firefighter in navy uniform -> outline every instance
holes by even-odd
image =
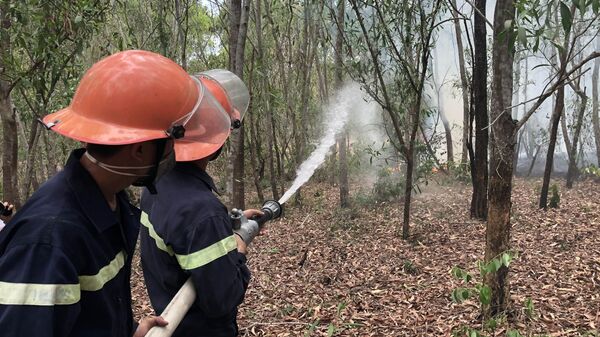
[[[143,336],[152,326],[168,324],[161,317],[144,318],[136,328],[132,315],[130,285],[131,261],[139,229],[140,210],[130,204],[123,189],[133,184],[153,188],[155,181],[174,165],[173,138],[181,137],[187,131],[194,132],[188,124],[194,117],[201,100],[199,80],[191,77],[179,66],[167,58],[147,51],[124,51],[110,56],[94,64],[81,79],[70,106],[45,117],[42,122],[48,128],[64,136],[86,143],[86,149],[79,149],[72,152],[64,169],[49,180],[30,198],[0,234],[0,335],[15,337],[55,336],[118,337]]]
[[[143,270],[150,299],[156,312],[161,313],[184,283],[191,275],[197,294],[196,300],[174,333],[174,337],[194,336],[199,337],[235,336],[239,334],[236,320],[238,305],[242,303],[251,275],[246,265],[246,246],[239,236],[234,234],[228,211],[215,194],[217,190],[206,170],[209,161],[216,159],[233,126],[239,127],[249,100],[248,92],[242,81],[231,72],[224,70],[212,70],[197,75],[203,85],[204,93],[219,103],[201,112],[205,132],[203,140],[192,142],[183,140],[175,142],[177,165],[157,185],[161,193],[153,196],[145,190],[142,195],[142,227],[140,240]],[[263,214],[257,210],[248,210],[243,213],[249,218]]]

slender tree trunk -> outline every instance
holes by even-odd
[[[445,113],[445,107],[443,95],[442,90],[443,84],[437,84],[437,76],[439,75],[438,66],[438,60],[437,49],[434,49],[433,66],[433,73],[434,71],[433,79],[433,83],[435,87],[437,101],[438,111],[440,118],[442,122],[445,134],[446,147],[447,163],[449,164],[454,162],[454,157],[452,136],[451,127]]]
[[[249,108],[254,111],[246,118],[251,126],[248,137],[250,139],[247,141],[250,151],[250,161],[253,172],[253,179],[259,200],[265,200],[261,183],[261,174],[258,162],[262,162],[260,151],[261,153],[261,146],[258,134],[259,124],[258,122],[259,118],[257,115],[258,109],[254,109],[253,105],[255,104],[251,100]],[[253,89],[253,81],[255,72],[253,66],[249,72],[248,87],[250,91],[250,97],[253,97],[252,87]],[[255,65],[254,58],[255,53],[252,53],[252,57],[250,63],[251,65]]]
[[[411,199],[412,195],[412,187],[414,167],[414,156],[413,147],[409,145],[409,147],[406,152],[406,169],[405,190],[404,197],[405,195],[403,214],[403,219],[402,236],[404,240],[407,240],[409,236],[410,210]]]
[[[600,58],[595,58],[592,76],[592,121],[596,148],[597,164],[600,168],[600,128],[599,105],[599,101],[598,97],[599,93],[598,82],[599,82],[600,62]],[[596,37],[596,49],[600,51],[600,37]]]
[[[554,155],[557,137],[558,128],[564,107],[564,86],[561,86],[557,91],[554,110],[551,119],[551,130],[545,166],[544,175],[540,199],[539,207],[545,209],[547,208],[547,200],[550,180],[552,172]]]
[[[488,125],[489,123],[487,101],[487,74],[488,70],[487,57],[487,45],[486,20],[476,12],[474,15],[474,39],[475,57],[473,71],[473,83],[475,114],[475,159],[473,187],[473,192],[471,204],[471,217],[484,220],[487,218],[488,172]],[[486,11],[486,0],[475,0],[475,7],[485,16]],[[512,98],[512,91],[508,96]]]
[[[504,26],[506,22],[514,22],[515,10],[513,1],[500,1],[496,2],[494,20],[492,100],[491,112],[492,126],[490,172],[490,187],[488,195],[489,208],[486,232],[486,240],[485,261],[488,262],[510,249],[510,235],[511,225],[510,220],[513,171],[513,165],[512,161],[514,157],[516,124],[513,120],[510,113],[505,113],[511,105],[513,89],[513,74],[514,48],[506,34],[502,35],[506,30]],[[485,275],[485,284],[491,288],[492,292],[491,303],[484,308],[484,317],[489,318],[503,312],[508,308],[510,301],[508,268],[503,266],[496,272]]]
[[[572,145],[569,151],[570,152],[569,159],[569,165],[566,180],[566,188],[572,188],[574,181],[578,175],[577,159],[578,149],[578,144],[580,136],[583,123],[584,115],[587,105],[588,97],[582,90],[577,92],[581,99],[578,116],[576,117],[575,128],[573,136]]]
[[[3,1],[0,5],[0,109],[0,116],[2,123],[2,198],[13,203],[20,208],[21,202],[18,186],[18,136],[15,110],[13,108],[11,98],[11,94],[12,88],[11,84],[5,76],[4,72],[5,66],[3,61],[8,59],[11,52],[11,47],[9,34],[9,30],[11,26],[11,19],[8,15],[8,10],[9,2]]]
[[[265,106],[265,111],[267,115],[265,118],[266,125],[267,151],[267,156],[269,175],[269,180],[272,197],[277,200],[279,199],[280,195],[277,186],[277,173],[275,163],[275,159],[278,155],[279,151],[275,139],[275,123],[273,113],[270,102],[270,95],[265,95],[264,92],[269,92],[269,85],[266,72],[262,39],[262,33],[263,29],[262,24],[262,18],[261,1],[255,1],[254,4],[255,23],[257,46],[257,61],[260,71],[261,85],[262,89],[260,94]]]
[[[231,8],[230,13],[231,17],[230,26],[230,53],[229,57],[230,63],[230,68],[238,77],[243,78],[244,58],[248,23],[249,7],[250,0],[231,0],[230,4]],[[231,184],[232,188],[232,205],[241,209],[245,209],[245,197],[244,142],[244,128],[242,127],[233,131],[230,137],[232,152],[232,157],[230,161],[232,176]]]
[[[551,125],[550,136],[547,153],[543,181],[540,196],[539,208],[547,209],[547,202],[549,187],[554,161],[554,155],[557,138],[559,124],[564,110],[565,90],[563,85],[557,88],[554,110],[551,119]],[[566,34],[562,50],[558,48],[555,58],[558,59],[557,63],[560,68],[557,78],[563,78],[566,70],[567,53],[566,52],[570,38],[570,34]]]
[[[39,156],[38,151],[38,146],[37,146],[40,134],[37,120],[33,120],[31,124],[31,128],[29,141],[27,145],[28,147],[26,163],[25,177],[23,184],[22,183],[23,189],[21,193],[25,199],[29,197],[32,184],[35,174],[35,159]],[[45,111],[45,107],[44,109],[41,111]]]
[[[463,105],[463,126],[462,143],[461,164],[466,166],[468,158],[469,129],[470,110],[469,109],[470,104],[469,99],[469,90],[464,57],[464,49],[462,39],[462,35],[458,13],[453,9],[457,8],[456,4],[456,0],[451,0],[452,6],[453,7],[451,11],[454,19],[454,27],[458,52],[459,70],[461,82],[461,86]]]
[[[569,160],[572,153],[571,151],[572,145],[571,140],[569,135],[569,131],[566,122],[567,116],[567,112],[563,110],[563,115],[561,118],[560,122],[561,132],[563,136],[563,140],[565,144],[567,155]]]
[[[520,85],[521,69],[520,60],[516,62],[516,68],[514,76],[513,91],[513,97],[512,106],[513,104],[512,112],[512,116],[514,120],[519,120],[519,113],[517,105],[520,99]],[[513,165],[513,171],[516,176],[518,173],[518,164],[522,138],[524,130],[518,130],[517,141],[516,148],[514,152]]]
[[[347,151],[347,146],[346,127],[340,133],[338,138],[339,154],[339,183],[340,205],[343,209],[349,206],[349,193],[348,174]],[[336,87],[338,90],[341,88],[343,79],[343,49],[343,32],[342,28],[344,24],[345,4],[345,0],[338,0],[337,11],[337,18],[338,22],[337,27],[337,33],[335,45],[335,75]]]
[[[541,145],[538,145],[532,158],[531,164],[530,165],[526,176],[529,177],[531,174],[534,167],[539,153],[541,148]]]

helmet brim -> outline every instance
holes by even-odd
[[[222,147],[230,133],[230,131],[223,135],[222,141],[214,143],[192,142],[187,142],[179,140],[176,140],[174,145],[175,149],[176,161],[181,162],[193,161],[201,159],[208,157],[213,154],[221,147]]]
[[[106,145],[123,145],[137,143],[156,139],[167,138],[168,136],[165,131],[134,128],[121,125],[116,125],[95,119],[89,118],[76,113],[69,107],[48,115],[43,118],[45,126],[55,132],[72,139],[87,143]]]

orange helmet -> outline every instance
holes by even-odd
[[[201,134],[188,137],[186,131],[186,137],[175,142],[176,161],[191,161],[201,159],[211,155],[223,146],[232,129],[240,127],[241,122],[249,104],[249,92],[242,80],[230,71],[221,69],[214,69],[195,75],[200,80],[203,103],[198,112],[189,123],[194,130],[203,130]],[[223,127],[226,123],[227,127]]]
[[[48,128],[64,136],[87,143],[110,145],[128,144],[169,137],[178,138],[182,136],[184,125],[186,135],[195,133],[185,125],[192,117],[200,104],[200,86],[198,80],[190,76],[178,65],[167,58],[151,52],[138,50],[129,50],[109,56],[96,63],[85,73],[78,86],[71,103],[68,107],[44,117],[42,123]]]

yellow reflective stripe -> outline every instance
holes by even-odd
[[[154,239],[157,247],[171,256],[175,256],[180,266],[184,269],[188,270],[197,268],[205,265],[221,257],[226,255],[231,251],[237,249],[237,243],[234,236],[234,234],[201,250],[190,254],[184,255],[175,254],[172,248],[166,244],[162,238],[155,231],[152,224],[149,220],[148,214],[142,211],[141,219],[141,223],[148,229],[150,237]]]
[[[0,281],[0,304],[5,305],[31,305],[42,306],[67,305],[77,303],[80,299],[80,284],[48,284],[18,283],[4,282]]]
[[[188,270],[197,268],[205,265],[221,257],[226,255],[237,248],[237,243],[235,239],[234,234],[199,251],[186,255],[175,255],[181,267]]]
[[[115,256],[115,257],[109,264],[105,266],[95,275],[85,275],[79,276],[79,280],[81,287],[81,291],[96,291],[102,289],[104,285],[115,277],[123,267],[125,263],[126,255],[124,251],[122,251]]]
[[[141,216],[141,223],[148,229],[150,237],[153,238],[156,243],[156,246],[160,249],[172,256],[174,255],[174,253],[171,247],[166,245],[162,238],[157,234],[153,227],[153,226],[149,220],[148,214],[142,211]]]

